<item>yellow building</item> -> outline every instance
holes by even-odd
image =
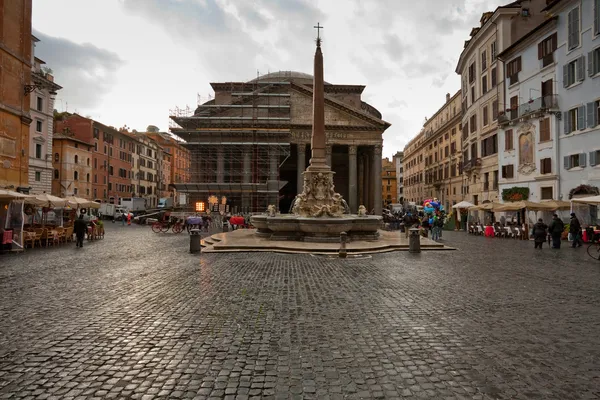
[[[62,134],[55,134],[53,141],[53,167],[52,194],[59,197],[74,196],[80,197],[92,200],[92,151],[93,145],[89,143],[68,135]]]
[[[461,125],[461,94],[460,89],[454,96],[446,95],[446,102],[432,117],[427,120],[424,126],[424,137],[421,143],[424,160],[424,198],[438,198],[441,204],[448,210],[455,204],[463,200],[465,191],[462,180]]]
[[[393,162],[387,158],[382,159],[382,199],[384,206],[390,204],[397,203],[397,193],[396,168]]]
[[[0,1],[0,188],[7,188],[24,192],[29,192],[28,184],[29,180],[29,126],[32,121],[30,114],[30,93],[36,88],[31,85],[32,49],[31,23],[32,17],[32,0],[12,0],[8,1]]]
[[[422,143],[424,139],[424,130],[422,129],[417,136],[407,143],[403,152],[404,156],[402,161],[403,171],[404,195],[405,202],[421,204],[424,199],[424,156]]]

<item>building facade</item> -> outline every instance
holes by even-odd
[[[13,0],[0,2],[0,150],[0,188],[7,188],[29,193],[29,129],[31,123],[30,108],[30,94],[33,89],[31,82],[31,70],[33,63],[32,37],[31,32],[32,0]]]
[[[560,177],[559,186],[556,190],[560,199],[568,200],[574,197],[595,193],[600,186],[600,0],[563,0],[552,2],[545,11],[557,17],[556,31],[557,39],[557,47],[554,53],[558,77],[557,94],[562,120],[555,119],[560,133],[558,142],[559,172]]]
[[[424,182],[423,189],[425,198],[437,198],[448,210],[453,205],[461,201],[464,195],[464,189],[462,176],[461,135],[461,92],[459,91],[453,96],[447,94],[445,103],[424,125],[424,136],[421,144],[424,158]]]
[[[424,150],[423,143],[425,130],[423,128],[414,139],[408,142],[404,149],[403,170],[404,168],[404,187],[405,201],[411,203],[421,204],[424,199]]]
[[[155,208],[158,204],[159,197],[158,188],[158,184],[161,173],[160,168],[162,164],[160,161],[159,147],[156,141],[143,133],[136,133],[135,136],[137,138],[136,149],[138,156],[138,172],[136,190],[139,196],[146,199],[147,208]]]
[[[160,147],[159,149],[160,159],[160,173],[158,185],[159,197],[160,198],[170,197],[173,193],[170,188],[171,182],[172,154],[168,152],[164,148]]]
[[[145,134],[157,142],[160,147],[162,147],[164,152],[169,154],[170,171],[169,184],[174,183],[186,183],[190,182],[191,164],[191,155],[190,150],[186,148],[181,140],[178,140],[166,132],[145,132]],[[165,198],[169,196],[161,196]]]
[[[504,93],[504,67],[496,56],[538,25],[546,18],[542,10],[546,5],[546,0],[517,0],[505,6],[498,7],[494,12],[487,12],[482,15],[479,27],[473,28],[461,54],[455,71],[461,76],[462,87],[462,142],[464,182],[467,200],[475,204],[480,202],[497,201],[499,184],[497,122],[499,110],[506,108]]]
[[[288,212],[296,195],[302,191],[304,171],[309,162],[312,121],[312,75],[289,71],[264,75],[248,82],[211,83],[216,98],[199,106],[193,115],[172,115],[171,119],[178,125],[171,131],[186,141],[192,157],[191,180],[189,184],[174,184],[177,189],[189,192],[193,201],[205,201],[211,195],[226,197],[230,206],[241,211],[264,211],[270,203],[277,206],[281,212]],[[325,125],[327,140],[327,160],[336,174],[334,180],[336,190],[345,198],[354,213],[362,203],[377,214],[381,214],[381,165],[382,133],[391,125],[381,119],[380,112],[360,98],[365,86],[355,85],[337,85],[325,83]]]
[[[29,187],[32,194],[48,193],[52,192],[53,168],[53,158],[54,110],[54,100],[57,93],[62,87],[55,83],[52,71],[42,65],[46,63],[35,56],[31,73],[32,83],[35,87],[34,91],[30,93],[30,114],[33,121],[30,125],[29,154]],[[35,55],[35,46],[39,39],[33,37],[33,50]]]
[[[394,162],[389,160],[387,157],[382,160],[382,173],[381,177],[382,183],[382,200],[384,205],[386,205],[398,203],[397,192],[397,185],[396,166]]]
[[[53,157],[52,162],[53,172],[53,176],[51,192],[54,196],[62,197],[71,196],[75,196],[88,199],[92,199],[92,151],[93,147],[91,142],[87,142],[79,139],[72,134],[55,134],[53,140]]]
[[[558,107],[557,84],[558,80],[555,53],[557,49],[557,17],[551,17],[498,55],[498,59],[504,62],[506,81],[504,88],[504,98],[508,99],[510,106],[499,113],[498,148],[498,161],[500,173],[499,192],[502,202],[510,201],[514,194],[512,188],[527,188],[529,193],[527,199],[535,202],[558,199],[560,161],[559,154],[559,131],[561,114]]]
[[[397,202],[403,205],[404,201],[404,196],[403,173],[403,164],[402,166],[403,158],[403,151],[398,151],[393,157],[393,162],[395,166],[396,172],[396,186],[397,184],[396,192]]]

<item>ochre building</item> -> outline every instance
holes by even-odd
[[[396,167],[393,161],[391,161],[387,158],[382,159],[382,200],[384,205],[388,205],[390,204],[397,203],[397,184]]]

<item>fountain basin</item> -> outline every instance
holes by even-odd
[[[272,240],[290,240],[312,242],[339,242],[341,233],[346,232],[350,240],[377,240],[379,236],[378,230],[382,222],[382,216],[372,216],[344,215],[340,217],[303,217],[295,215],[279,215],[272,217],[265,215],[251,216],[251,222],[257,229],[257,234],[262,237],[266,237]]]

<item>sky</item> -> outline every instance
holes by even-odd
[[[91,117],[107,125],[143,130],[150,124],[168,131],[170,110],[189,106],[194,110],[199,99],[204,103],[213,93],[209,82],[247,81],[261,74],[283,70],[292,70],[312,74],[316,22],[325,27],[321,30],[325,80],[331,83],[366,85],[362,99],[375,107],[392,126],[384,133],[384,156],[391,157],[419,132],[425,120],[443,105],[446,93],[454,94],[460,87],[459,76],[454,72],[458,58],[472,27],[478,25],[482,13],[509,1],[484,0],[141,0],[33,0],[33,31],[40,40],[36,47],[36,56],[46,62],[61,89],[54,108]]]

